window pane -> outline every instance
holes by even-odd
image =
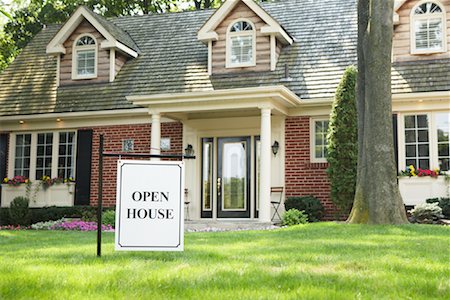
[[[241,36],[231,37],[231,62],[234,64],[239,64],[248,63],[252,62],[253,58],[253,36],[252,35],[248,36]]]
[[[43,176],[47,176],[51,177],[52,157],[52,151],[53,133],[41,133],[37,135],[38,137],[36,163],[36,179],[40,180]]]
[[[449,138],[450,124],[449,126],[450,120],[450,113],[438,113],[434,116],[436,116],[436,123],[438,147],[438,154],[439,168],[443,171],[449,171],[449,166],[448,166],[450,158],[449,148],[450,148]]]
[[[58,160],[58,177],[65,179],[72,178],[74,177],[74,166],[73,162],[74,160],[73,153],[72,149],[75,147],[74,138],[73,139],[74,132],[61,132],[60,135],[59,147]],[[68,137],[72,136],[72,138]]]
[[[77,50],[77,74],[80,75],[94,75],[95,71],[95,50]]]
[[[439,144],[438,147],[438,155],[441,156],[449,156],[449,144]]]
[[[449,137],[450,125],[449,126],[450,120],[450,114],[448,113],[439,113],[437,114],[436,115],[436,122],[437,126],[438,142],[440,142],[449,141]]]
[[[419,145],[418,147],[419,157],[428,157],[429,155],[429,149],[428,144],[424,145]]]
[[[426,142],[430,141],[428,139],[428,130],[418,130],[418,141],[421,142]]]
[[[415,128],[415,116],[405,116],[405,128]]]
[[[16,136],[15,156],[14,163],[14,176],[22,176],[29,177],[30,158],[29,160],[31,141],[31,134],[20,134]]]
[[[411,166],[409,165],[417,166],[417,161],[414,159],[407,159],[406,162],[406,166]]]
[[[406,131],[405,132],[405,141],[408,143],[416,142],[416,132],[412,130],[408,130]]]
[[[444,158],[439,160],[439,167],[441,171],[448,171],[450,170],[450,166],[449,165],[450,159],[448,158]]]
[[[424,169],[429,169],[430,167],[429,163],[429,159],[419,159],[419,168]]]
[[[414,145],[410,145],[406,146],[406,157],[416,157],[416,146]]]

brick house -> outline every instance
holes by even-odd
[[[190,147],[197,159],[186,161],[186,185],[191,219],[243,218],[270,221],[273,211],[269,201],[280,196],[271,194],[271,187],[284,187],[284,196],[314,195],[322,201],[329,215],[333,212],[326,173],[326,130],[335,90],[345,68],[356,63],[356,0],[282,0],[258,4],[250,0],[226,0],[220,9],[105,19],[82,6],[62,25],[54,25],[44,28],[0,76],[0,177],[25,176],[36,186],[42,176],[76,179],[76,183],[56,184],[46,189],[36,190],[31,206],[97,205],[99,135],[104,134],[106,151],[144,153],[181,153]],[[450,0],[428,1],[406,0],[395,3],[392,80],[394,133],[399,171],[411,164],[418,168],[449,170],[450,68]],[[414,205],[432,196],[446,196],[449,184],[442,178],[400,178],[399,183],[405,204]],[[107,206],[115,205],[116,159],[107,158],[104,167],[104,201]],[[2,184],[1,206],[8,206],[14,197],[25,193],[25,185],[13,186]]]

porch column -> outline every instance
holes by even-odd
[[[271,108],[261,108],[261,128],[260,139],[261,143],[260,172],[260,186],[259,195],[260,199],[259,216],[259,221],[264,222],[270,222],[271,220],[270,212],[271,212],[270,204],[271,166]]]
[[[151,143],[150,154],[160,154],[160,148],[161,132],[161,128],[160,119],[161,117],[159,113],[153,113],[151,116]],[[151,158],[151,160],[156,160],[154,161],[161,160],[158,158]]]

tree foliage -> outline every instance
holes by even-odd
[[[340,83],[337,88],[328,129],[328,150],[327,160],[329,163],[328,174],[331,186],[331,199],[335,205],[339,208],[342,213],[348,214],[352,206],[355,193],[358,149],[357,130],[356,89],[356,82],[357,70],[353,66],[346,69]]]
[[[181,2],[177,0],[136,0],[134,1],[122,0],[48,0],[44,1],[40,0],[31,0],[28,6],[18,9],[11,13],[11,18],[0,32],[0,72],[6,68],[7,66],[28,43],[45,25],[61,23],[65,22],[74,11],[81,5],[83,5],[105,17],[112,17],[141,14],[156,13],[179,10]],[[214,5],[215,1],[208,2],[208,4],[203,0],[203,7]]]

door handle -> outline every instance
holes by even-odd
[[[221,193],[221,179],[219,176],[217,179],[217,188],[218,194],[220,197]]]

